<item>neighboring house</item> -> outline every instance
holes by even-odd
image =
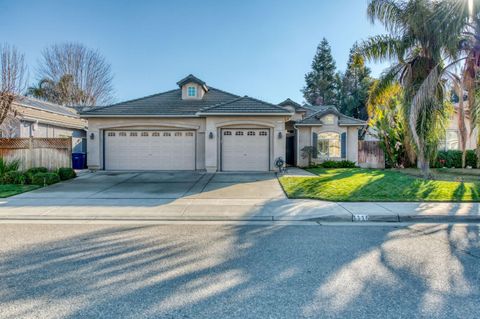
[[[43,101],[29,97],[20,97],[13,103],[12,110],[0,127],[0,131],[1,137],[17,138],[38,137],[72,137],[72,152],[86,152],[86,132],[87,124],[86,120],[80,118],[79,114],[75,109]]]
[[[205,82],[192,75],[177,82],[179,88],[150,96],[102,107],[95,107],[81,113],[82,118],[88,119],[88,168],[93,169],[118,170],[206,170],[210,172],[223,171],[269,171],[275,169],[275,159],[285,157],[285,124],[293,114],[291,110],[246,96],[240,96],[207,86]]]
[[[335,106],[301,106],[298,104],[288,99],[280,104],[285,108],[293,108],[297,111],[291,126],[294,130],[290,133],[294,135],[294,163],[288,164],[300,166],[309,166],[308,159],[302,156],[302,149],[307,146],[313,146],[316,151],[313,156],[312,161],[318,163],[328,160],[349,160],[354,162],[358,162],[358,144],[359,130],[365,126],[366,122],[345,115],[339,112]]]
[[[443,137],[440,142],[439,149],[444,150],[460,150],[460,137],[459,124],[458,105],[454,105],[454,111],[446,127]],[[467,110],[466,115],[466,127],[467,131],[466,148],[468,150],[475,149],[476,147],[478,133],[476,128],[471,135],[471,129],[469,115]]]
[[[439,145],[439,150],[460,150],[460,137],[459,122],[457,105],[454,106],[454,111],[447,123],[445,129],[442,133]],[[478,130],[474,129],[471,133],[471,128],[468,111],[466,113],[466,128],[467,132],[466,149],[468,150],[472,150],[476,148],[478,134]],[[378,141],[377,133],[375,128],[368,126],[363,131],[361,135],[363,140],[370,141]]]

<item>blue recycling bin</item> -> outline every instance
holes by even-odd
[[[75,169],[85,169],[86,167],[86,154],[84,153],[72,153],[72,168]]]

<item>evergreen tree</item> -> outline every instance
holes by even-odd
[[[365,62],[362,56],[357,53],[358,48],[356,44],[350,49],[350,54],[345,73],[341,77],[341,86],[338,97],[340,112],[353,117],[365,120],[368,118],[367,106],[368,91],[372,83],[372,79],[370,76],[370,69],[365,66]]]
[[[327,40],[324,37],[320,44],[318,45],[317,50],[312,63],[312,71],[311,71],[305,75],[305,80],[306,84],[302,91],[303,94],[306,101],[313,105],[324,105],[335,104],[337,95],[336,67],[334,60],[331,53],[331,48]]]

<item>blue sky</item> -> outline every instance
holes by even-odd
[[[175,88],[175,82],[192,72],[209,85],[241,95],[247,95],[277,103],[289,97],[299,102],[303,101],[300,91],[304,84],[304,74],[309,71],[312,58],[319,42],[325,36],[329,41],[339,70],[345,69],[349,50],[355,41],[384,32],[381,26],[371,25],[366,16],[367,0],[312,0],[282,1],[264,0],[142,1],[94,1],[90,0],[74,1],[45,1],[0,0],[0,41],[14,45],[26,54],[31,81],[35,81],[35,68],[41,51],[45,46],[66,41],[80,42],[101,52],[111,64],[114,74],[115,97],[117,101],[135,98]],[[379,74],[385,65],[371,65],[374,75]]]

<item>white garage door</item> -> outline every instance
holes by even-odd
[[[269,156],[270,152],[269,131],[268,129],[223,129],[221,133],[222,135],[222,153],[221,158],[223,171],[269,171]]]
[[[105,169],[110,170],[195,170],[195,133],[192,131],[105,131]]]

